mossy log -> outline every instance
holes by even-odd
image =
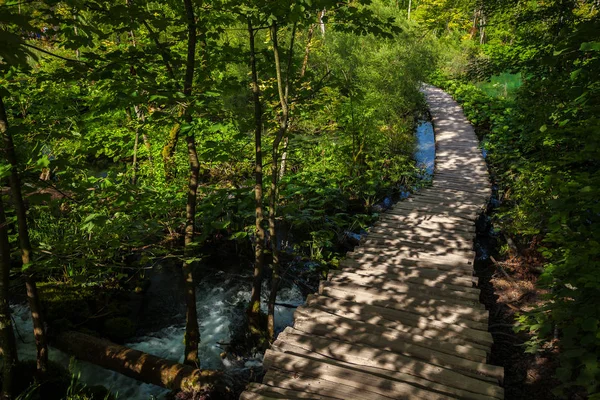
[[[174,390],[205,389],[211,387],[223,389],[222,372],[215,370],[201,370],[169,360],[164,359],[99,338],[73,331],[62,332],[55,340],[54,344],[57,348],[66,352],[81,360],[89,362],[122,374],[140,381]]]

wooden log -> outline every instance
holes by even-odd
[[[54,342],[55,347],[72,355],[81,360],[89,362],[111,370],[140,381],[174,390],[186,390],[210,387],[224,388],[223,381],[223,372],[214,370],[201,370],[169,360],[163,359],[146,353],[113,343],[105,339],[99,338],[73,331],[67,331],[58,335]]]

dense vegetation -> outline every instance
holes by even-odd
[[[6,157],[2,161],[3,199],[3,272],[11,271],[12,283],[27,281],[29,302],[37,325],[38,376],[47,374],[47,341],[44,324],[48,322],[52,336],[77,326],[121,342],[134,332],[131,321],[111,301],[124,291],[144,291],[144,269],[158,262],[180,261],[185,283],[186,311],[185,364],[202,365],[198,357],[199,332],[195,296],[199,262],[217,248],[236,253],[238,263],[254,267],[251,300],[247,306],[250,343],[261,348],[274,334],[273,310],[283,265],[298,258],[308,260],[317,273],[337,260],[346,231],[357,231],[373,219],[371,207],[414,180],[412,128],[423,104],[418,85],[435,66],[432,48],[404,19],[392,2],[361,2],[305,1],[286,3],[226,1],[128,1],[116,2],[67,0],[39,2],[4,1],[0,3],[0,117]],[[262,280],[270,279],[268,319],[260,311]],[[98,303],[105,298],[113,312],[103,323],[94,318],[105,311]],[[9,304],[4,304],[2,322],[10,329]],[[5,371],[4,394],[11,393],[9,367]],[[9,329],[5,329],[5,346],[14,341]],[[9,276],[5,275],[2,288],[8,289]]]
[[[489,164],[494,174],[503,203],[496,222],[506,237],[522,251],[534,250],[536,257],[527,261],[529,272],[538,275],[536,258],[542,260],[543,269],[536,284],[546,290],[545,299],[531,311],[521,314],[515,330],[531,332],[527,347],[528,352],[549,352],[558,348],[560,364],[555,375],[563,384],[553,392],[559,397],[566,397],[572,387],[584,388],[591,396],[600,392],[600,306],[600,285],[598,279],[599,252],[598,185],[600,177],[599,153],[600,23],[596,2],[588,1],[549,1],[545,2],[497,2],[483,3],[480,8],[446,7],[448,27],[455,23],[454,34],[474,38],[477,31],[479,45],[473,45],[471,40],[461,43],[462,53],[454,53],[434,80],[462,103],[467,116],[476,126],[485,143]],[[430,21],[432,11],[424,9],[424,22]],[[484,24],[476,29],[482,14]]]
[[[337,263],[347,232],[357,232],[376,218],[377,204],[415,182],[412,130],[424,106],[418,84],[426,80],[447,89],[461,104],[483,140],[503,204],[494,222],[514,248],[533,251],[544,269],[530,268],[546,297],[530,312],[522,313],[514,326],[529,333],[528,352],[560,351],[558,398],[579,391],[594,396],[600,389],[600,280],[597,269],[600,244],[598,226],[600,45],[597,0],[506,1],[461,0],[369,1],[306,0],[285,2],[221,0],[26,1],[0,0],[0,131],[4,142],[0,165],[0,335],[4,357],[3,394],[10,399],[30,384],[10,378],[25,375],[50,382],[46,332],[51,340],[74,328],[121,343],[136,333],[123,304],[124,293],[143,293],[148,284],[144,274],[152,265],[176,263],[185,283],[186,326],[184,363],[202,367],[197,348],[200,340],[195,294],[206,261],[219,250],[244,268],[252,292],[242,333],[248,348],[262,348],[274,337],[275,296],[287,271],[318,276]],[[38,353],[37,365],[18,363],[8,303],[27,297],[32,312]],[[69,398],[91,398],[90,391],[78,393],[76,382],[53,391]],[[266,315],[260,306],[264,280],[270,288]]]

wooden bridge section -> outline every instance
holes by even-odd
[[[485,206],[491,193],[488,173],[473,128],[466,120],[459,106],[445,93],[437,88],[425,87],[424,91],[432,114],[436,137],[436,167],[432,185],[398,204],[382,215],[361,245],[341,262],[342,267],[321,284],[318,294],[309,296],[305,305],[296,309],[294,326],[285,329],[264,356],[264,365],[267,371],[262,384],[251,383],[240,399],[504,399],[504,391],[499,385],[503,378],[503,368],[486,364],[493,338],[488,331],[488,313],[480,303],[477,279],[473,276],[475,219]]]

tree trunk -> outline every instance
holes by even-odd
[[[269,199],[269,228],[272,257],[272,274],[271,289],[268,304],[268,317],[267,328],[270,342],[274,340],[275,334],[274,323],[275,325],[274,315],[276,298],[280,282],[280,263],[277,237],[276,224],[277,213],[276,212],[278,192],[278,181],[280,169],[279,160],[279,147],[287,132],[289,119],[289,109],[288,105],[290,72],[293,58],[293,50],[296,28],[296,24],[294,24],[291,35],[285,83],[282,76],[282,71],[279,53],[278,34],[278,29],[275,23],[271,28],[271,34],[273,50],[276,72],[278,91],[282,113],[280,117],[280,125],[273,144],[272,155],[271,187]]]
[[[183,390],[198,389],[209,386],[222,386],[222,372],[214,370],[200,370],[190,366],[159,358],[155,356],[115,344],[107,340],[72,331],[68,331],[60,334],[53,343],[57,348],[70,354],[81,360],[95,364],[143,382],[175,390]]]
[[[137,158],[138,154],[139,136],[139,129],[136,128],[135,132],[134,147],[133,151],[132,170],[132,174],[131,183],[136,186],[137,180],[137,173],[138,167]]]
[[[9,179],[17,220],[19,242],[23,266],[26,270],[26,284],[28,301],[31,313],[37,352],[37,371],[40,376],[46,373],[48,358],[48,352],[47,341],[41,307],[33,274],[34,270],[32,267],[32,250],[28,231],[26,210],[21,191],[21,186],[16,155],[12,136],[10,132],[5,108],[2,97],[0,95],[0,133],[3,137],[4,151],[6,160],[11,167],[11,171]]]
[[[197,191],[199,180],[199,172],[200,168],[194,135],[192,131],[186,138],[190,169],[186,209],[185,244],[185,259],[183,263],[183,272],[185,283],[186,317],[185,348],[185,365],[199,366],[198,349],[200,341],[200,334],[197,317],[196,300],[192,263],[190,259],[193,255],[193,247],[195,227]],[[197,29],[192,0],[184,0],[188,29],[188,41],[186,70],[184,84],[184,94],[189,101],[191,96],[193,80],[195,69],[195,58],[197,35]],[[185,112],[185,119],[188,124],[192,122],[190,111],[191,103],[188,103]]]
[[[171,128],[167,141],[162,150],[163,163],[164,163],[165,176],[167,180],[172,180],[175,174],[174,171],[175,166],[173,158],[174,156],[181,129],[181,124],[182,123],[178,122]],[[181,117],[181,113],[178,116],[179,119]]]
[[[304,56],[300,72],[300,78],[304,77],[307,69],[309,58],[310,51],[310,47],[313,35],[314,34],[315,24],[311,24],[308,31],[307,36],[307,43],[306,43]]]
[[[260,301],[261,295],[262,273],[264,261],[264,250],[265,232],[262,225],[263,221],[263,183],[262,160],[262,112],[256,65],[255,42],[254,31],[251,21],[248,19],[248,27],[250,51],[250,58],[252,82],[252,88],[254,107],[255,137],[255,217],[255,259],[251,297],[247,312],[248,318],[249,330],[254,337],[258,337],[262,336],[262,332],[260,320]]]
[[[9,303],[10,263],[10,247],[8,235],[8,231],[3,202],[0,195],[0,352],[3,359],[2,390],[0,394],[0,398],[5,399],[12,399],[13,391],[13,387],[12,382],[13,368],[18,361],[16,343],[11,318]]]

